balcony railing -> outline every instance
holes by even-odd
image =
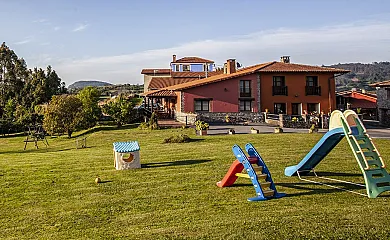
[[[251,97],[251,92],[240,92],[240,97]]]
[[[321,96],[321,87],[319,86],[306,86],[305,89],[306,96],[311,95],[316,95]]]
[[[272,89],[272,94],[275,95],[283,95],[288,96],[288,90],[287,86],[273,86]]]

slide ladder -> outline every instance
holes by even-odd
[[[342,126],[346,137],[356,159],[363,174],[366,185],[367,194],[369,198],[374,198],[383,192],[390,190],[390,176],[385,167],[382,157],[367,133],[364,126],[354,111],[344,111],[345,119],[343,116],[341,119]]]
[[[246,146],[246,150],[248,151],[249,159],[242,150],[237,144],[232,147],[233,152],[237,159],[242,165],[246,172],[247,173],[235,173],[235,177],[242,177],[250,179],[254,187],[256,192],[256,196],[248,199],[248,201],[260,201],[267,200],[271,198],[280,198],[286,195],[285,194],[277,192],[273,181],[270,173],[264,162],[261,157],[252,144],[248,143]],[[260,184],[260,180],[264,180]]]

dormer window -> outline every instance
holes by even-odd
[[[178,72],[180,71],[180,64],[176,64],[175,67],[175,71]]]
[[[190,65],[183,65],[183,71],[190,71]]]
[[[209,65],[208,64],[204,64],[203,67],[203,71],[205,72],[208,71],[206,72],[211,71],[209,69]]]

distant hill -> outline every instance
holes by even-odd
[[[374,62],[369,64],[359,63],[342,63],[331,65],[330,67],[338,68],[348,70],[352,71],[351,72],[336,78],[336,88],[340,91],[345,90],[349,90],[353,88],[364,89],[369,91],[376,90],[368,85],[369,84],[386,80],[390,80],[390,62]]]
[[[68,86],[68,89],[81,89],[88,86],[98,87],[103,86],[110,86],[114,85],[106,82],[92,80],[90,81],[77,81],[72,84]]]

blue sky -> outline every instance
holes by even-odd
[[[50,64],[67,84],[83,79],[94,79],[116,83],[142,83],[143,78],[140,72],[142,68],[168,68],[173,54],[180,56],[198,56],[214,60],[220,66],[228,58],[235,58],[245,66],[268,61],[278,60],[281,55],[291,55],[292,62],[317,65],[344,62],[357,62],[390,61],[390,1],[306,0],[277,0],[273,1],[267,0],[217,0],[213,1],[195,0],[171,1],[153,0],[134,1],[118,0],[107,1],[99,0],[50,0],[0,0],[1,39],[21,57],[25,58],[29,67],[44,67]]]

